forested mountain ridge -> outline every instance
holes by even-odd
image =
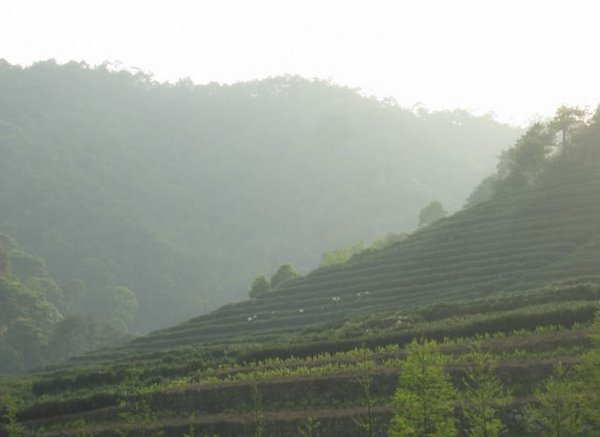
[[[119,285],[134,291],[141,306],[132,328],[144,331],[173,323],[244,296],[255,272],[268,272],[287,260],[303,271],[314,266],[323,250],[412,228],[420,208],[435,198],[452,208],[459,207],[472,187],[491,170],[496,155],[515,140],[518,130],[500,124],[487,117],[475,117],[463,112],[416,114],[326,82],[290,76],[232,85],[157,84],[148,75],[110,71],[109,67],[90,68],[77,62],[60,66],[50,61],[23,68],[3,62],[0,66],[0,229],[15,238],[18,243],[47,260],[50,273],[60,284],[79,279],[86,297],[84,311],[93,316],[98,304]]]

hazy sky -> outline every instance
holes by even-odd
[[[504,120],[526,121],[535,114],[550,115],[560,103],[589,105],[594,108],[600,101],[600,26],[600,3],[595,0],[426,0],[396,1],[260,0],[165,1],[109,0],[0,0],[0,58],[26,66],[34,61],[54,58],[58,61],[84,60],[93,65],[110,60],[153,73],[157,79],[174,81],[188,76],[198,83],[213,81],[231,82],[289,73],[329,79],[381,97],[392,96],[405,107],[420,102],[433,109],[461,107],[476,111],[494,111]]]

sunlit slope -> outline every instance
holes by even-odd
[[[242,303],[230,305],[167,330],[158,331],[131,344],[134,349],[147,350],[207,342],[216,342],[269,340],[282,333],[298,331],[312,324],[343,319],[355,314],[481,296],[500,291],[519,289],[570,277],[597,274],[600,268],[600,170],[594,167],[552,178],[540,186],[473,207],[415,233],[407,240],[380,251],[364,255],[338,268],[321,269],[276,291]]]

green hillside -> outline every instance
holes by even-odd
[[[96,310],[116,286],[125,286],[136,294],[140,307],[131,328],[144,332],[168,326],[243,297],[255,272],[272,272],[281,262],[290,262],[302,273],[315,267],[323,250],[414,228],[419,209],[436,198],[453,210],[461,206],[473,186],[492,170],[497,155],[516,140],[520,130],[498,123],[488,116],[476,117],[462,111],[416,113],[328,82],[288,76],[230,85],[155,82],[149,75],[114,70],[110,65],[93,68],[72,62],[61,66],[50,60],[24,68],[0,62],[0,231],[14,237],[21,246],[47,260],[49,272],[59,283],[82,280],[87,294],[84,310],[106,322]]]
[[[414,435],[411,426],[430,430],[417,435],[506,435],[516,437],[548,435],[600,436],[600,220],[600,110],[590,117],[574,108],[562,107],[553,120],[535,125],[503,155],[483,197],[479,186],[466,209],[418,230],[403,240],[361,252],[343,264],[315,270],[304,277],[291,279],[242,303],[231,304],[168,329],[157,331],[127,344],[74,358],[69,363],[22,376],[0,378],[0,435],[71,436],[165,435],[272,436],[302,435],[355,436]]]
[[[600,277],[560,283],[534,290],[445,305],[429,305],[403,311],[374,313],[345,324],[321,329],[317,335],[309,332],[264,346],[239,345],[182,349],[165,353],[141,354],[103,364],[51,371],[14,379],[0,379],[0,388],[10,402],[5,404],[4,413],[13,411],[13,419],[4,419],[5,426],[24,431],[24,435],[63,436],[94,435],[105,436],[180,435],[191,434],[228,436],[255,435],[257,429],[265,435],[297,435],[307,427],[319,425],[320,435],[384,435],[395,412],[391,402],[408,356],[407,344],[419,337],[438,339],[445,361],[445,368],[457,387],[461,387],[474,345],[498,363],[494,372],[504,386],[510,387],[511,401],[496,411],[512,436],[536,436],[528,428],[526,416],[535,389],[552,373],[553,365],[558,361],[578,370],[590,362],[597,368],[600,353],[590,352],[590,321],[598,310]],[[367,423],[373,423],[372,433],[364,429]],[[599,319],[593,331],[600,335]],[[592,384],[586,390],[596,390]]]
[[[516,437],[548,435],[600,436],[600,241],[600,112],[588,118],[569,108],[561,108],[553,120],[532,127],[502,158],[486,196],[459,213],[436,222],[385,248],[365,250],[344,264],[315,271],[248,300],[137,339],[124,346],[81,356],[63,365],[16,378],[1,378],[0,434],[45,436],[120,435],[317,436],[361,436],[406,435],[406,427],[425,426],[432,431],[445,427],[441,435],[506,435]]]
[[[357,256],[345,265],[317,270],[303,278],[285,284],[274,292],[266,293],[253,300],[226,306],[208,315],[199,317],[167,330],[159,331],[133,342],[127,349],[143,351],[202,343],[238,342],[244,337],[249,341],[267,341],[282,334],[298,332],[313,324],[347,319],[356,315],[435,302],[463,300],[502,292],[536,287],[551,281],[580,276],[597,275],[600,257],[600,165],[597,161],[571,171],[550,170],[537,185],[523,188],[514,193],[498,195],[493,201],[483,203],[455,214],[413,234],[407,239],[382,250]]]

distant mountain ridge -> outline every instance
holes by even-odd
[[[514,142],[520,131],[485,117],[476,117],[462,111],[415,114],[407,110],[362,96],[358,92],[321,81],[288,76],[232,85],[157,84],[148,75],[112,71],[106,67],[93,68],[73,62],[61,66],[49,60],[24,68],[0,62],[0,231],[14,237],[18,243],[47,260],[50,273],[61,283],[81,279],[87,290],[86,311],[92,315],[106,294],[120,284],[134,291],[141,307],[130,328],[143,331],[164,327],[244,296],[256,272],[270,272],[283,262],[291,262],[300,272],[313,268],[324,250],[413,228],[420,208],[436,198],[453,210],[460,206],[474,185],[492,170],[497,153]]]

